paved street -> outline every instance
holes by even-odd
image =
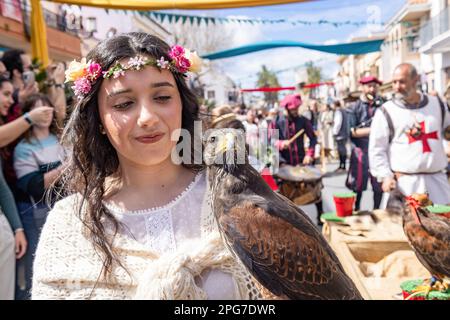
[[[333,193],[338,192],[342,192],[349,191],[345,186],[346,172],[344,173],[334,174],[333,172],[338,166],[338,162],[334,162],[327,165],[327,174],[323,181],[324,185],[324,189],[322,191],[323,207],[325,212],[335,211],[335,206],[333,200]],[[369,189],[364,192],[361,204],[361,210],[369,210],[373,209],[373,193],[371,189],[370,182],[369,184]],[[300,206],[308,215],[315,224],[316,222],[316,215],[317,213],[315,205],[309,205],[305,206]]]

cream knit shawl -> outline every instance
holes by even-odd
[[[242,299],[262,299],[261,293],[253,278],[225,247],[218,231],[215,219],[212,213],[209,192],[206,191],[202,207],[201,239],[186,242],[174,253],[159,255],[130,238],[118,235],[114,239],[113,246],[126,269],[116,266],[113,270],[113,283],[107,282],[101,277],[102,261],[89,240],[83,232],[82,224],[77,215],[81,200],[81,194],[72,195],[56,203],[54,209],[50,212],[40,238],[35,258],[32,299],[208,299],[205,293],[194,281],[203,271],[215,268],[232,275],[236,283],[236,296]]]

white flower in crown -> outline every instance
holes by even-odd
[[[125,71],[122,69],[118,69],[120,70],[115,70],[113,73],[113,79],[116,79],[121,76],[125,75]]]
[[[136,56],[138,57],[130,58],[128,62],[128,67],[137,70],[139,70],[145,66],[148,61],[149,60],[145,57],[141,56]]]
[[[166,61],[163,56],[158,60],[157,61],[157,66],[162,69],[168,69],[169,65],[169,61]]]

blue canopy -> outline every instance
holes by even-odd
[[[370,40],[372,41],[355,42],[339,44],[325,45],[308,44],[306,43],[291,41],[280,41],[262,42],[221,51],[204,55],[201,57],[212,60],[227,58],[268,49],[284,47],[300,47],[325,52],[342,55],[359,54],[364,54],[372,52],[380,51],[380,47],[384,40]]]

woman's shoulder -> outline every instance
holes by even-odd
[[[31,143],[25,139],[22,139],[16,146],[14,149],[14,154],[17,159],[17,157],[22,158],[29,157],[32,153],[34,148],[32,143]]]
[[[53,219],[62,220],[71,220],[74,218],[79,216],[80,209],[84,204],[82,194],[76,193],[57,201],[49,213],[48,219],[52,220]]]

